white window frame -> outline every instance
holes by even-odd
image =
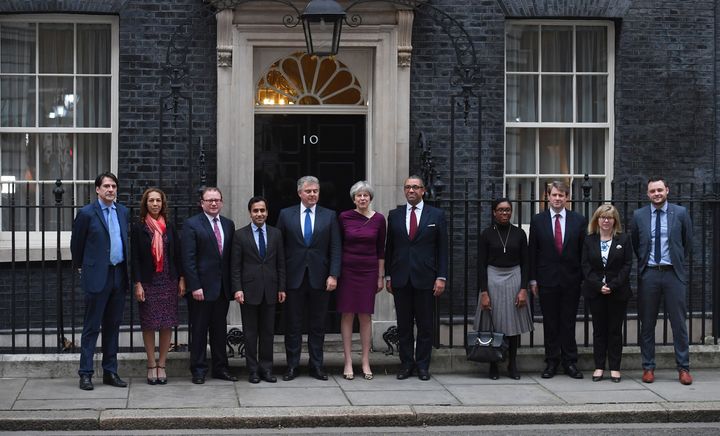
[[[603,192],[608,200],[613,176],[614,148],[614,118],[615,64],[615,27],[613,22],[600,20],[507,20],[503,36],[505,42],[508,25],[522,25],[547,26],[573,26],[573,70],[570,72],[556,73],[564,75],[573,74],[573,103],[577,101],[576,88],[576,77],[584,75],[597,75],[597,72],[577,72],[576,39],[576,27],[603,26],[607,28],[607,122],[577,122],[577,105],[574,104],[573,122],[515,122],[507,121],[507,79],[510,74],[539,75],[537,89],[538,119],[541,120],[542,102],[541,98],[542,86],[542,75],[554,74],[542,71],[542,32],[539,32],[538,41],[539,48],[538,57],[538,71],[532,72],[507,71],[507,46],[504,50],[504,123],[503,136],[504,140],[503,157],[504,188],[518,179],[524,180],[534,179],[535,185],[534,199],[544,199],[544,186],[540,186],[540,180],[545,179],[569,180],[571,188],[574,181],[585,175],[574,173],[575,165],[574,134],[570,133],[570,173],[564,174],[540,173],[540,163],[539,134],[535,134],[535,173],[527,173],[507,174],[507,131],[511,128],[524,128],[533,129],[538,133],[540,128],[561,128],[565,129],[586,128],[600,128],[605,130],[604,174],[590,174],[590,181],[604,179]],[[578,200],[580,193],[572,192],[572,197]],[[535,212],[540,208],[539,203]]]
[[[119,20],[118,16],[102,15],[43,14],[0,15],[0,24],[13,22],[92,24],[111,24],[111,92],[110,127],[0,127],[0,133],[27,133],[31,134],[56,133],[78,134],[109,133],[111,137],[110,170],[116,173],[118,166],[119,89]],[[0,262],[35,260],[55,260],[57,256],[57,232],[53,230],[44,231],[34,230],[32,231],[0,231]],[[77,156],[73,154],[73,180],[63,180],[64,195],[63,204],[68,206],[70,199],[75,198],[78,206],[82,205],[87,199],[77,197],[77,186],[84,183],[94,187],[94,180],[77,180],[76,164]],[[70,241],[71,231],[61,231],[60,246],[62,259],[70,260]],[[31,182],[40,185],[54,184],[54,181],[44,180]],[[73,78],[79,77],[75,71],[77,62],[73,62]],[[40,93],[38,88],[36,92],[36,104]],[[13,254],[13,233],[15,233],[14,248]],[[36,224],[40,222],[36,214]],[[45,252],[43,257],[43,238]],[[36,118],[36,126],[40,120]],[[74,53],[77,47],[75,42]]]

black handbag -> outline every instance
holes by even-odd
[[[506,359],[509,346],[504,334],[495,331],[494,324],[492,320],[492,313],[490,310],[490,330],[473,332],[468,333],[466,350],[467,360],[476,362],[487,363],[493,363],[502,362]],[[482,326],[482,318],[485,311],[481,310],[479,326]]]

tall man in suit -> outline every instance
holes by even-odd
[[[202,212],[187,219],[183,225],[182,248],[182,257],[187,289],[188,307],[191,326],[190,368],[194,384],[204,384],[208,368],[206,357],[207,340],[209,331],[213,377],[234,382],[238,379],[230,373],[226,348],[226,318],[229,305],[229,301],[233,299],[230,274],[230,260],[232,243],[235,229],[233,221],[220,215],[223,206],[222,193],[217,187],[209,187],[204,189],[201,195]]]
[[[431,356],[434,297],[439,297],[445,290],[448,267],[448,242],[447,227],[444,211],[424,203],[423,198],[425,187],[421,177],[412,176],[404,181],[404,193],[408,203],[389,212],[386,248],[386,288],[394,297],[399,338],[399,350],[401,362],[401,368],[397,375],[399,380],[408,379],[416,369],[419,380],[425,381],[430,379],[429,368]],[[417,325],[417,340],[413,336],[414,325]]]
[[[546,367],[541,376],[543,378],[552,378],[556,374],[558,365],[562,364],[566,375],[580,380],[584,376],[576,367],[578,357],[575,330],[577,312],[581,291],[582,272],[581,265],[582,248],[587,227],[586,217],[565,208],[570,194],[568,185],[561,181],[554,181],[548,186],[547,193],[550,207],[532,218],[530,226],[529,243],[529,269],[530,289],[536,297],[539,290],[540,304],[543,315],[543,323]]]
[[[643,371],[642,381],[651,384],[654,380],[655,358],[655,329],[661,296],[664,296],[673,334],[674,348],[680,384],[689,385],[693,382],[689,371],[689,342],[686,321],[687,307],[686,300],[688,272],[684,262],[690,255],[692,248],[692,224],[688,211],[683,207],[666,201],[669,191],[666,181],[661,178],[650,178],[647,187],[647,194],[651,204],[636,210],[630,225],[633,244],[638,262],[639,287],[638,292],[638,308],[641,327],[641,351]]]
[[[235,232],[232,249],[232,287],[235,301],[240,304],[245,338],[245,351],[250,383],[259,383],[261,379],[274,384],[278,379],[272,374],[275,307],[276,302],[283,303],[286,297],[285,288],[285,261],[281,231],[266,224],[268,213],[267,200],[259,195],[249,199],[248,208],[252,222]]]
[[[303,310],[307,307],[308,317],[308,336],[309,372],[312,377],[321,380],[327,380],[328,376],[323,367],[323,352],[326,316],[330,293],[335,290],[341,269],[341,237],[335,211],[317,205],[320,191],[318,178],[312,176],[304,176],[297,181],[297,190],[301,203],[281,210],[277,224],[283,235],[286,265],[286,280],[287,290],[285,320],[285,344],[288,369],[282,379],[286,381],[292,380],[297,376],[301,351]]]
[[[74,221],[71,240],[71,249],[73,265],[80,273],[86,308],[81,339],[80,367],[78,373],[80,377],[79,386],[81,390],[92,390],[93,358],[98,335],[102,327],[103,371],[103,383],[118,387],[126,387],[127,383],[117,375],[117,354],[119,346],[119,328],[122,320],[128,279],[127,261],[128,257],[128,230],[129,214],[127,208],[115,202],[118,188],[118,179],[113,173],[106,172],[97,176],[95,180],[97,199],[80,209]]]

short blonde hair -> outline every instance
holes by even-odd
[[[593,234],[598,233],[599,229],[598,222],[601,217],[612,217],[614,220],[612,232],[613,237],[622,232],[622,227],[620,221],[620,217],[617,208],[610,204],[603,204],[597,208],[589,222],[587,230],[588,234]]]

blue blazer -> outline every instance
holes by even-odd
[[[406,226],[407,205],[402,205],[389,212],[387,233],[385,275],[390,277],[393,288],[402,288],[409,284],[416,289],[433,289],[435,280],[439,277],[448,278],[448,241],[447,226],[444,211],[424,203],[418,225],[418,229],[414,239],[410,241]]]
[[[187,288],[186,298],[190,298],[193,291],[202,288],[204,292],[204,300],[213,302],[219,298],[233,299],[233,293],[231,288],[230,263],[232,246],[235,229],[233,221],[220,215],[220,224],[224,235],[223,254],[219,252],[213,229],[205,214],[202,212],[187,219],[184,223],[182,234],[182,266]]]
[[[555,247],[552,219],[549,208],[532,218],[529,231],[529,281],[536,280],[540,288],[552,288],[579,289],[582,278],[581,260],[583,243],[586,235],[587,221],[585,217],[571,210],[566,210],[565,234],[562,253],[558,253]]]
[[[688,272],[684,261],[689,257],[692,250],[692,224],[687,208],[668,202],[667,215],[669,254],[676,275],[681,282],[688,283]],[[651,230],[652,213],[650,204],[634,211],[630,227],[634,249],[638,262],[638,270],[641,275],[647,266],[650,253],[650,244],[652,243]]]
[[[100,293],[104,288],[107,278],[110,254],[110,238],[105,217],[97,199],[80,209],[74,221],[71,239],[71,250],[73,266],[77,268],[82,268],[81,282],[84,292],[91,293]],[[123,277],[127,281],[127,267],[129,256],[128,234],[129,216],[128,208],[116,202],[116,208],[123,245],[125,260],[120,266],[123,270]],[[124,283],[122,289],[128,288]]]
[[[288,289],[300,289],[306,267],[311,288],[316,289],[325,289],[325,284],[328,276],[340,277],[341,268],[341,239],[339,227],[335,211],[316,205],[315,220],[311,244],[308,248],[305,244],[300,223],[300,204],[281,209],[277,224],[277,228],[283,233],[286,268],[286,284]]]

